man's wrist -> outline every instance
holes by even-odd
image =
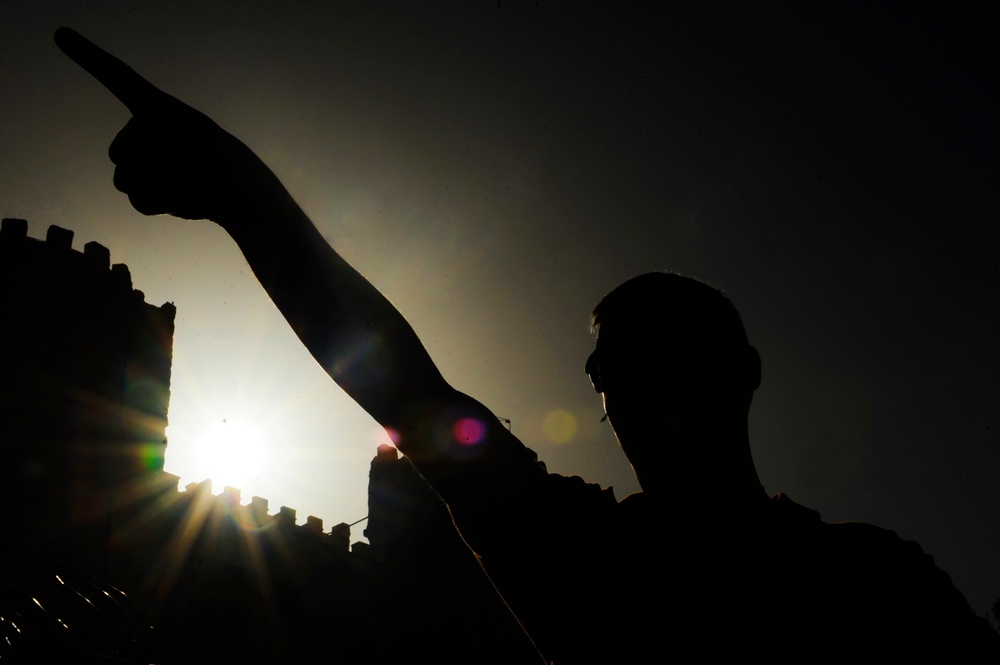
[[[292,219],[303,215],[302,211],[288,192],[274,176],[269,173],[268,183],[254,183],[248,186],[245,192],[235,196],[210,217],[237,240],[243,236],[254,235],[259,231],[269,231],[275,228],[288,225]]]

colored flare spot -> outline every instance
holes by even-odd
[[[377,433],[383,436],[378,436],[376,443],[383,443],[386,435],[394,446],[398,447],[402,437],[399,431],[390,427],[385,427],[383,431]]]
[[[573,439],[578,430],[578,423],[576,418],[568,411],[561,409],[556,409],[546,414],[542,424],[543,431],[548,438],[556,443],[566,443]]]
[[[484,439],[486,431],[485,425],[479,420],[472,418],[464,418],[459,420],[453,425],[452,432],[453,438],[461,444],[470,445],[474,445],[479,443]]]
[[[152,471],[162,471],[164,464],[164,446],[159,444],[143,444],[140,449],[141,462],[144,469]]]

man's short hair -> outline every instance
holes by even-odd
[[[734,305],[723,292],[699,280],[669,272],[650,272],[635,277],[625,282],[606,295],[594,309],[591,316],[591,330],[600,336],[601,326],[605,324],[614,327],[615,322],[626,321],[648,327],[648,332],[653,335],[670,337],[700,346],[722,348],[747,346],[748,340],[742,320]]]

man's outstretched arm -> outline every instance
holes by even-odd
[[[332,249],[271,171],[251,150],[204,115],[153,86],[125,64],[65,27],[56,33],[56,42],[66,54],[96,78],[134,114],[110,146],[109,155],[116,166],[114,183],[143,214],[169,214],[188,219],[210,219],[224,227],[237,243],[260,282],[309,351],[339,385],[382,425],[401,433],[400,448],[417,462],[441,457],[441,446],[455,446],[457,456],[468,456],[461,432],[452,425],[468,417],[477,420],[488,434],[481,441],[503,436],[504,430],[483,406],[448,386],[407,321],[383,295]],[[456,432],[454,442],[432,441],[431,430]]]

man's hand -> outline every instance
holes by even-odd
[[[112,56],[69,28],[61,28],[55,32],[55,42],[63,52],[93,76],[130,110],[133,116],[110,145],[109,156],[115,165],[114,183],[117,189],[128,195],[130,202],[140,212],[147,215],[170,214],[187,219],[210,219],[229,229],[250,212],[288,195],[275,176],[250,149],[203,114],[155,87],[120,60]]]

